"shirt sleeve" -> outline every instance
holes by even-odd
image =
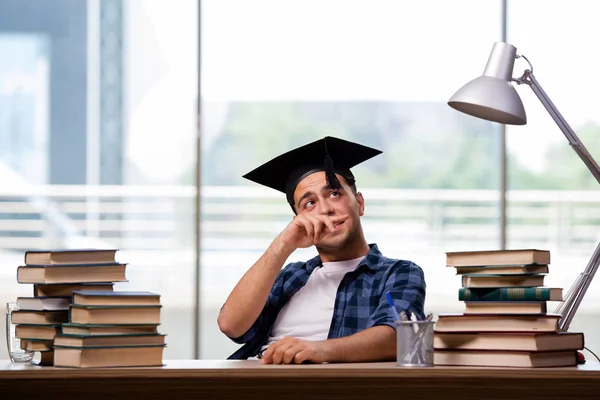
[[[395,315],[386,297],[386,293],[390,293],[397,312],[403,311],[413,313],[420,319],[424,319],[424,308],[426,285],[422,269],[417,265],[408,261],[399,261],[392,269],[385,282],[383,292],[378,305],[374,312],[368,320],[367,327],[371,327],[381,325],[387,325],[395,328]]]
[[[285,270],[282,270],[277,277],[263,309],[254,323],[243,335],[235,338],[229,337],[234,343],[243,344],[250,341],[260,332],[266,329],[270,329],[273,324],[277,314],[277,304],[281,298],[283,287],[284,278],[283,277]]]

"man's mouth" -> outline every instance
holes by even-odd
[[[344,223],[346,221],[342,221],[342,222],[337,223],[334,225],[335,227],[336,228]]]

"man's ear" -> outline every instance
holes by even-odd
[[[356,199],[359,205],[359,215],[361,216],[365,215],[364,214],[365,203],[364,198],[361,192],[358,192],[356,195]]]

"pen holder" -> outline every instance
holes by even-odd
[[[397,336],[397,366],[402,367],[429,367],[434,365],[433,335],[435,321],[395,321]]]

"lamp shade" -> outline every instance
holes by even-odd
[[[512,77],[512,72],[516,55],[516,48],[508,43],[495,43],[482,76],[474,79],[463,86],[448,100],[448,105],[457,110],[476,117],[504,124],[523,125],[527,122],[526,113],[522,102],[515,88],[511,83]]]

